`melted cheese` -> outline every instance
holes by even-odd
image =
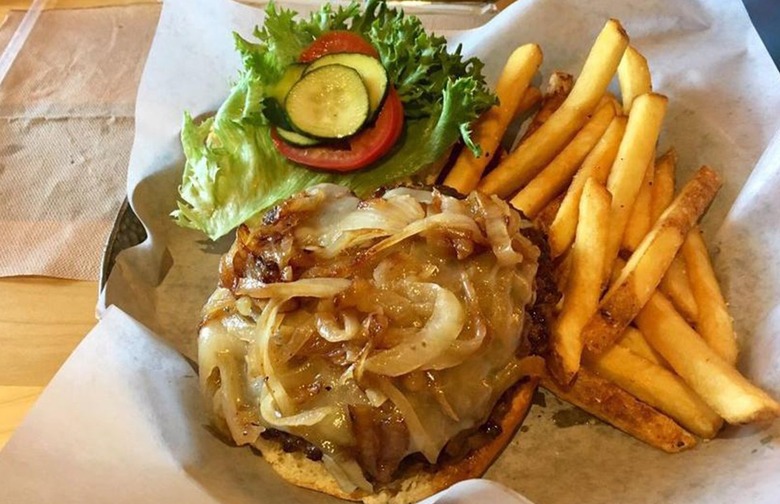
[[[298,278],[338,276],[349,281],[347,288],[332,296],[275,284],[261,296],[249,288],[237,293],[255,297],[249,310],[243,297],[240,311],[229,307],[232,293],[220,288],[206,307],[206,322],[200,332],[199,359],[203,389],[211,397],[215,415],[224,420],[237,443],[252,443],[263,428],[271,427],[300,436],[321,449],[332,460],[350,460],[347,454],[354,443],[347,405],[377,406],[389,399],[405,416],[411,438],[406,453],[421,451],[433,462],[447,442],[462,431],[482,424],[503,392],[522,377],[517,355],[521,339],[525,308],[532,300],[538,250],[518,232],[523,223],[501,200],[474,194],[464,201],[429,191],[397,190],[363,204],[343,190],[320,185],[305,192],[307,212],[293,220],[287,236],[293,236],[293,250],[303,251],[317,266],[296,273]]]

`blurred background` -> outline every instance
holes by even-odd
[[[767,47],[776,65],[780,69],[780,0],[743,0],[751,18],[764,43]]]

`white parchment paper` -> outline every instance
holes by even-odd
[[[30,481],[30,474],[47,474],[51,487],[76,487],[66,495],[90,497],[81,501],[150,502],[169,500],[200,502],[325,502],[324,497],[280,483],[248,449],[230,449],[218,443],[204,427],[192,377],[179,376],[187,366],[172,348],[193,359],[199,307],[217,283],[217,260],[233,238],[210,244],[200,234],[175,227],[166,216],[172,210],[183,161],[178,136],[183,109],[196,115],[213,111],[222,101],[239,64],[229,33],[234,29],[246,34],[263,19],[259,10],[218,0],[171,0],[166,3],[141,84],[136,114],[137,130],[128,176],[128,189],[133,207],[148,227],[151,239],[121,255],[104,294],[103,305],[115,304],[151,329],[160,341],[109,311],[106,319],[121,327],[122,338],[104,338],[102,351],[78,351],[74,357],[85,376],[73,403],[62,403],[67,385],[48,392],[28,423],[0,457],[0,502],[5,491],[9,502],[46,502],[12,481]],[[674,145],[680,155],[680,184],[701,164],[711,164],[725,178],[725,186],[703,224],[715,252],[715,262],[740,335],[742,370],[776,396],[780,395],[780,231],[775,224],[780,218],[780,134],[780,78],[738,0],[689,2],[538,0],[520,0],[482,28],[451,34],[451,42],[462,42],[467,53],[482,57],[492,82],[514,46],[528,42],[540,43],[545,53],[544,76],[556,68],[577,74],[595,36],[609,16],[621,19],[636,47],[648,57],[656,90],[671,98],[659,151]],[[573,409],[547,395],[546,404],[534,406],[521,431],[486,476],[520,492],[539,504],[631,502],[780,502],[780,425],[726,429],[719,438],[674,457],[657,451],[599,422],[564,426]],[[52,467],[61,461],[29,443],[40,436],[61,456],[79,451],[79,469],[58,474]],[[130,501],[116,495],[130,480],[117,467],[105,465],[110,457],[123,458],[138,476]],[[61,404],[96,405],[74,425]],[[142,480],[147,465],[159,466],[165,477]],[[96,367],[115,366],[118,374],[97,374]],[[124,412],[130,404],[139,414],[108,416],[113,411]],[[172,485],[181,485],[182,498],[170,499]],[[122,382],[109,393],[97,384]],[[67,420],[68,429],[56,430],[58,418]],[[116,357],[106,363],[100,352]]]

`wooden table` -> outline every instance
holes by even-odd
[[[34,402],[62,364],[88,331],[96,324],[95,309],[97,298],[97,282],[92,282],[33,277],[0,278],[0,449],[5,444]]]

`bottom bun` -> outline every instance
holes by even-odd
[[[322,463],[310,460],[301,452],[285,453],[278,442],[259,438],[256,443],[264,458],[281,477],[297,486],[318,491],[343,499],[373,504],[403,504],[416,502],[440,491],[460,481],[481,476],[509,443],[528,412],[538,381],[534,378],[516,384],[506,392],[501,400],[506,405],[503,416],[494,419],[501,428],[500,434],[460,459],[437,464],[431,468],[418,463],[402,468],[397,478],[389,484],[377,486],[374,493],[359,491],[348,493],[344,492]]]

